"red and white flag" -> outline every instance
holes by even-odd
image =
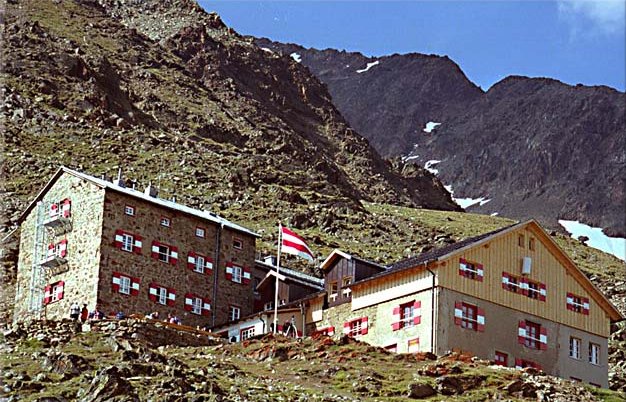
[[[295,255],[301,257],[310,261],[314,261],[313,253],[307,245],[303,238],[296,234],[296,233],[285,227],[281,227],[282,242],[281,247],[281,252]]]

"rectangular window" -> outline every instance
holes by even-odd
[[[170,248],[167,246],[163,245],[159,245],[158,248],[158,260],[164,262],[168,263],[169,262],[170,254]]]
[[[126,233],[122,234],[122,243],[121,250],[129,252],[133,252],[134,242],[134,236]]]
[[[239,250],[243,249],[243,242],[241,239],[235,238],[233,241],[233,248]]]
[[[342,278],[342,293],[343,297],[350,297],[351,293],[351,288],[350,290],[349,286],[352,282],[352,278],[351,276],[347,276]]]
[[[204,257],[199,255],[198,254],[195,258],[195,264],[194,271],[200,273],[204,273],[205,269],[205,265],[206,261]]]
[[[528,281],[528,296],[529,298],[538,299],[539,297],[539,286],[536,282]]]
[[[569,356],[575,359],[580,359],[581,357],[581,339],[574,337],[570,337],[569,342]]]
[[[163,287],[159,287],[157,290],[158,303],[161,304],[166,305],[167,303],[167,289]]]
[[[454,318],[455,324],[463,328],[475,331],[484,332],[485,328],[485,313],[483,309],[471,304],[458,301],[455,301]]]
[[[535,349],[539,349],[539,337],[540,325],[536,323],[526,321],[526,328],[527,334],[525,342],[525,346]]]
[[[567,293],[566,298],[566,304],[568,310],[587,315],[589,314],[589,308],[590,306],[588,298],[577,295],[571,293]]]
[[[459,275],[463,276],[467,278],[479,281],[483,281],[484,276],[484,272],[483,265],[475,262],[470,262],[463,258],[459,259]]]
[[[205,238],[206,232],[204,228],[200,227],[196,227],[195,232],[195,236],[201,238]]]
[[[396,353],[397,351],[397,343],[395,343],[384,347],[384,349],[392,353]]]
[[[240,332],[240,337],[241,341],[248,339],[254,336],[255,334],[255,328],[253,327],[247,327],[249,328],[241,329]]]
[[[335,281],[329,283],[329,298],[332,302],[336,301],[338,292],[338,283]]]
[[[589,343],[589,363],[596,365],[600,365],[600,345],[598,344],[593,343]]]
[[[119,280],[120,278],[119,292],[123,294],[129,295],[131,291],[131,278],[126,276],[120,276]]]
[[[501,366],[508,367],[508,354],[503,352],[497,351],[495,353],[495,364]]]
[[[237,283],[241,283],[242,281],[243,270],[242,267],[235,265],[233,265],[232,268],[232,281]]]
[[[420,341],[419,338],[416,338],[408,340],[408,353],[414,353],[419,352],[420,345]]]
[[[229,320],[231,321],[235,321],[239,319],[240,317],[240,313],[241,311],[239,307],[234,306],[230,306],[229,311]]]
[[[368,333],[368,317],[363,317],[358,319],[352,320],[344,323],[344,334],[353,337],[360,335],[364,335]]]
[[[55,302],[60,300],[63,298],[64,288],[64,282],[58,282],[52,285],[52,290],[50,302]]]
[[[545,350],[547,349],[547,328],[540,325],[540,324],[526,320],[524,320],[519,322],[518,333],[518,343],[532,349]]]
[[[170,218],[165,217],[161,217],[160,220],[160,225],[166,227],[170,227],[171,223]]]
[[[274,302],[273,301],[265,303],[264,308],[265,311],[270,310],[272,310],[274,307]]]
[[[529,250],[534,251],[535,249],[535,238],[531,237],[529,240]]]
[[[136,215],[135,214],[135,208],[132,206],[127,205],[124,207],[124,211],[125,215],[132,216]]]
[[[202,313],[203,302],[202,298],[198,297],[194,297],[192,300],[192,308],[191,312],[195,314],[201,315]]]
[[[463,315],[461,321],[461,327],[468,329],[475,330],[476,326],[475,327],[476,321],[476,306],[471,305],[464,303],[462,305],[462,311]]]
[[[525,244],[525,236],[523,234],[519,234],[518,237],[518,246],[524,248]]]

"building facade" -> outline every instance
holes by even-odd
[[[251,272],[254,262],[256,233],[208,212],[190,208],[158,197],[152,187],[143,192],[126,188],[121,181],[114,183],[61,167],[20,218],[21,233],[14,321],[36,318],[56,319],[68,317],[71,303],[87,304],[90,311],[97,308],[106,313],[143,314],[158,311],[162,317],[178,316],[184,325],[214,327],[250,314],[253,310],[254,296]]]

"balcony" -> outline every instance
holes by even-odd
[[[40,260],[40,265],[47,268],[51,268],[58,267],[67,263],[67,260],[57,255],[50,255]]]

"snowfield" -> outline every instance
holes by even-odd
[[[604,234],[601,228],[592,227],[578,221],[558,220],[559,224],[565,228],[572,238],[576,239],[581,236],[585,236],[590,239],[585,243],[589,246],[613,255],[626,262],[626,239],[624,238],[610,237]]]
[[[356,70],[357,73],[361,73],[366,72],[372,67],[377,65],[381,62],[377,60],[378,61],[370,62],[372,63],[367,63],[366,67],[363,69]]]
[[[295,52],[294,52],[290,54],[290,57],[294,60],[299,63],[301,62],[301,55]]]
[[[435,175],[437,175],[439,171],[432,167],[442,162],[439,160],[430,160],[425,163],[424,168],[428,171]]]
[[[431,122],[426,123],[426,125],[423,129],[423,131],[427,133],[431,133],[436,127],[442,124],[442,123],[435,122],[429,121]]]

